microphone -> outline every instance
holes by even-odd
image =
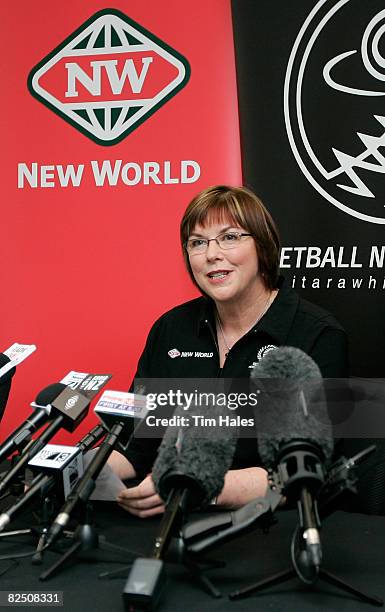
[[[31,439],[25,447],[20,457],[17,462],[8,472],[0,482],[0,493],[5,490],[10,483],[20,471],[45,445],[57,432],[62,427],[68,431],[72,432],[87,415],[89,406],[91,400],[86,397],[82,394],[66,386],[58,396],[53,399],[51,403],[51,411],[53,419],[36,441]]]
[[[186,413],[189,424],[185,427],[177,428],[169,426],[161,443],[152,473],[152,477],[157,491],[166,504],[166,509],[150,557],[136,559],[133,565],[123,592],[123,598],[127,606],[132,605],[155,606],[162,590],[164,579],[164,568],[162,559],[166,552],[172,535],[179,530],[186,512],[208,504],[221,493],[224,485],[224,477],[231,465],[235,449],[236,438],[229,428],[211,427],[209,431],[200,426],[191,424],[191,416],[202,416],[202,407],[195,406]],[[210,406],[205,414],[219,422],[219,413],[224,411],[218,407]]]
[[[268,353],[252,371],[251,380],[259,389],[259,398],[255,412],[256,424],[258,432],[258,448],[261,458],[270,471],[275,470],[282,485],[282,493],[291,501],[297,502],[302,530],[301,552],[298,560],[303,571],[296,570],[302,580],[304,573],[312,575],[317,572],[322,560],[322,552],[319,534],[319,521],[316,498],[325,479],[325,464],[330,461],[333,450],[333,441],[332,428],[328,415],[320,370],[313,360],[301,350],[293,347],[281,347]]]
[[[179,495],[183,512],[192,510],[198,507],[210,504],[213,499],[218,496],[224,485],[224,477],[231,465],[235,450],[236,440],[235,432],[229,428],[220,426],[221,418],[225,409],[221,406],[212,405],[208,407],[190,406],[189,410],[175,410],[176,423],[180,422],[185,425],[181,427],[169,426],[164,436],[158,451],[158,455],[153,467],[152,476],[156,490],[164,501],[169,504]],[[202,421],[203,412],[215,425],[207,428]],[[178,420],[178,412],[184,415]]]
[[[141,422],[147,412],[141,404],[137,407],[131,394],[111,391],[104,392],[95,407],[94,411],[103,421],[104,426],[109,428],[108,433],[84,473],[71,492],[51,526],[46,539],[46,549],[54,542],[68,523],[72,512],[79,501],[86,502],[95,488],[95,482],[113,450],[121,438],[124,437],[124,446],[128,445],[135,433],[135,420]]]
[[[0,533],[10,522],[28,503],[37,493],[44,490],[46,494],[56,485],[56,479],[54,475],[50,475],[43,473],[39,473],[32,481],[29,487],[18,500],[0,515]],[[79,441],[76,446],[80,448],[80,450],[83,454],[92,448],[106,433],[106,432],[103,426],[98,424]],[[63,471],[63,465],[59,470]]]
[[[224,477],[231,465],[235,449],[236,438],[233,433],[218,427],[210,429],[210,435],[197,425],[190,425],[185,428],[178,428],[172,427],[167,430],[159,449],[157,458],[153,467],[152,476],[155,486],[160,496],[165,502],[170,503],[170,499],[180,494],[184,510],[191,510],[200,506],[209,504],[221,491],[224,485]],[[190,409],[188,415],[191,416],[195,413],[201,415],[202,409]],[[209,413],[212,418],[217,419],[212,408]]]
[[[2,353],[0,353],[0,422],[3,415],[9,395],[11,384],[11,379],[15,372],[15,366],[18,365],[33,353],[36,349],[36,345],[28,345],[15,343]]]
[[[106,390],[100,397],[94,409],[94,412],[109,431],[119,421],[125,426],[119,436],[118,444],[124,452],[131,440],[138,419],[142,421],[146,416],[148,412],[146,396],[135,393]]]
[[[35,411],[15,430],[10,435],[0,446],[0,461],[7,457],[15,451],[21,449],[26,443],[30,441],[32,434],[50,419],[51,407],[50,402],[62,392],[67,387],[62,383],[54,383],[41,390],[37,396],[35,401],[31,404]]]
[[[7,364],[11,361],[9,357],[3,353],[0,353],[0,421],[4,413],[9,395],[12,382],[12,378],[16,371],[16,367],[13,367],[6,372],[5,374],[1,375],[1,369]]]
[[[330,460],[334,448],[332,428],[327,409],[321,373],[315,362],[301,350],[293,347],[280,347],[269,352],[253,370],[250,377],[252,382],[259,388],[259,397],[255,415],[258,428],[258,449],[262,459],[268,465],[274,464],[282,446],[295,440],[305,440],[318,446],[325,460]]]

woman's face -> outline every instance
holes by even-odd
[[[244,236],[233,249],[222,250],[215,240],[211,240],[205,252],[189,255],[190,264],[195,280],[203,292],[209,296],[217,303],[227,303],[240,302],[258,296],[264,284],[259,273],[258,258],[254,241],[251,236]],[[234,221],[225,218],[202,225],[196,225],[189,238],[200,238],[211,239],[216,237],[223,232],[235,232],[249,233],[244,228],[234,225]]]

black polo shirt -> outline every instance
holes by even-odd
[[[221,376],[227,378],[249,378],[252,369],[268,351],[279,346],[292,346],[303,350],[316,362],[325,378],[343,378],[348,376],[347,339],[345,331],[331,314],[319,307],[299,297],[281,276],[278,287],[279,291],[274,301],[262,319],[231,348],[222,369],[220,368],[216,333],[214,304],[209,298],[201,297],[178,306],[161,316],[152,327],[139,362],[135,378],[213,378]],[[160,440],[140,438],[133,441],[125,454],[133,465],[139,478],[150,472]],[[256,441],[246,438],[238,441],[233,463],[233,469],[261,465],[256,448]]]

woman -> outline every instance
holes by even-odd
[[[347,343],[345,331],[329,313],[299,297],[279,275],[279,235],[272,218],[259,199],[248,189],[215,185],[203,191],[189,204],[181,223],[181,243],[188,273],[203,296],[174,308],[159,319],[151,330],[136,373],[137,378],[161,378],[204,377],[249,378],[251,370],[267,351],[281,345],[298,347],[311,356],[318,365],[324,377],[343,377],[347,375]],[[137,438],[124,456],[115,451],[109,462],[122,479],[137,477],[144,479],[138,486],[125,490],[118,496],[118,502],[123,508],[142,518],[164,512],[164,504],[155,491],[150,472],[155,457],[158,441]],[[216,502],[223,507],[239,507],[265,492],[267,483],[265,470],[259,465],[255,440],[243,439],[238,441],[232,469],[227,472],[224,487]]]

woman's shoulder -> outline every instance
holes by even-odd
[[[316,325],[333,328],[342,332],[346,331],[334,315],[324,308],[304,298],[300,297],[298,307],[298,315],[309,323],[309,325]]]
[[[310,328],[323,328],[327,327],[344,332],[344,328],[333,314],[323,307],[313,302],[306,299],[300,295],[293,289],[285,278],[281,275],[279,288],[280,290],[277,301],[281,308],[291,312],[295,323]]]
[[[207,298],[199,297],[182,303],[163,313],[155,322],[153,327],[158,327],[183,323],[188,323],[189,321],[198,322],[210,306]]]

